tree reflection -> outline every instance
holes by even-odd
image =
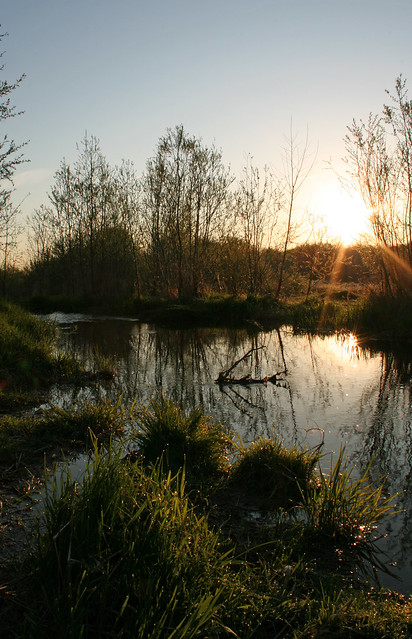
[[[389,346],[357,339],[347,334],[330,335],[296,334],[285,328],[266,332],[241,329],[168,329],[127,321],[102,321],[94,323],[78,323],[76,331],[70,330],[64,333],[65,348],[76,351],[80,357],[90,359],[96,349],[106,357],[116,357],[117,378],[111,386],[95,385],[92,389],[72,388],[66,395],[67,401],[74,402],[80,397],[97,397],[101,394],[122,395],[124,405],[137,401],[143,403],[160,390],[189,409],[199,406],[214,419],[226,423],[247,443],[261,436],[279,435],[286,445],[300,444],[311,449],[324,440],[324,451],[338,453],[342,446],[361,473],[372,460],[371,477],[388,476],[387,490],[391,494],[403,490],[398,502],[405,511],[389,524],[391,553],[406,566],[411,549],[410,528],[412,513],[412,432],[411,397],[412,352],[403,344]],[[251,374],[252,378],[260,379],[285,369],[287,373],[283,387],[266,384],[220,387],[215,383],[220,371],[226,370],[252,348],[252,357],[240,364],[236,374]],[[412,590],[412,578],[410,572],[406,580]],[[324,466],[327,471],[330,463],[324,457]],[[54,397],[64,395],[59,388]]]

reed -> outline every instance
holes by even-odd
[[[377,566],[382,569],[386,569],[380,560],[374,532],[376,526],[383,517],[395,512],[394,500],[397,496],[384,497],[384,479],[372,483],[369,478],[370,465],[357,480],[352,479],[353,469],[349,467],[342,448],[336,461],[331,461],[330,474],[319,472],[319,483],[309,485],[307,492],[302,492],[303,532],[304,543],[322,549],[322,553],[327,555],[329,560],[332,555],[364,571]]]

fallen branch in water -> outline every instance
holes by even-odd
[[[276,384],[282,381],[279,376],[286,374],[286,369],[278,372],[273,375],[262,378],[252,378],[250,374],[244,376],[237,379],[229,374],[231,373],[237,365],[252,355],[252,353],[266,347],[262,346],[261,347],[253,348],[240,358],[228,369],[220,372],[217,379],[215,381],[220,385],[235,385],[233,384],[241,385],[264,384],[271,383]]]

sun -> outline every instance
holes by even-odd
[[[325,226],[328,238],[333,241],[338,241],[345,245],[349,245],[359,241],[360,236],[370,233],[369,218],[370,214],[360,195],[354,191],[348,192],[339,185],[319,185],[319,189],[312,199],[312,209],[315,215],[322,220],[324,226]]]

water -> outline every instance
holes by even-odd
[[[372,343],[364,344],[350,334],[322,335],[296,334],[289,328],[257,333],[243,329],[166,329],[140,323],[136,320],[57,315],[52,316],[60,325],[63,347],[77,352],[81,358],[91,361],[93,353],[116,363],[117,375],[114,383],[91,389],[70,389],[63,399],[68,402],[96,393],[110,394],[113,398],[122,393],[124,403],[145,402],[160,389],[189,408],[199,405],[216,420],[226,423],[247,443],[259,436],[279,436],[286,445],[299,444],[310,449],[324,442],[325,456],[322,461],[325,470],[329,470],[332,454],[335,458],[343,446],[353,468],[355,477],[362,473],[370,462],[372,478],[387,477],[386,490],[389,495],[400,493],[396,502],[402,513],[385,521],[380,531],[386,535],[381,544],[395,577],[383,575],[380,583],[405,594],[412,593],[412,497],[412,445],[411,373],[412,351],[404,344],[392,344],[390,349]],[[252,349],[251,356],[241,362],[232,372],[237,378],[249,373],[255,380],[278,373],[276,384],[220,386],[215,382],[220,372],[226,369]],[[61,389],[56,388],[51,397],[52,402],[62,401]]]

